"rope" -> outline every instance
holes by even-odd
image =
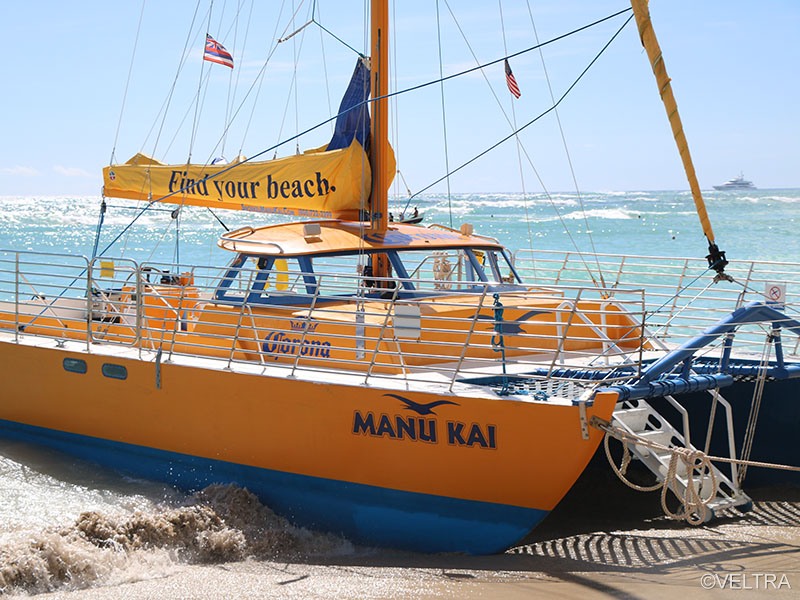
[[[580,190],[572,159],[569,151],[569,147],[559,114],[558,110],[554,109],[554,115],[557,123],[570,172],[572,178],[580,209],[583,215],[584,224],[592,251],[595,257],[595,265],[603,288],[607,287],[604,279],[603,272],[598,257],[594,240],[588,220],[584,203],[583,195]],[[548,89],[551,103],[555,103],[555,97],[551,81],[548,73],[544,56],[543,50],[539,47],[539,55]],[[527,2],[527,7],[533,32],[537,43],[539,42],[539,38],[534,19],[532,10],[529,2]]]
[[[493,296],[494,301],[493,305],[494,317],[494,329],[496,333],[491,340],[492,350],[501,354],[502,374],[502,385],[501,390],[496,393],[501,396],[509,395],[509,385],[506,366],[506,356],[504,340],[504,328],[503,330],[504,320],[503,315],[504,311],[504,307],[500,300],[500,293],[494,293]]]
[[[713,467],[714,462],[800,472],[800,467],[775,463],[711,456],[697,449],[665,446],[619,428],[606,421],[593,416],[590,425],[605,432],[604,445],[606,456],[613,471],[624,484],[637,491],[647,492],[661,489],[661,501],[662,509],[667,517],[674,520],[683,520],[692,525],[700,525],[707,520],[710,502],[717,494],[719,487]],[[671,455],[667,473],[662,481],[652,486],[640,486],[627,479],[626,474],[627,468],[631,461],[630,443],[663,453],[667,452]],[[666,503],[667,490],[672,488],[677,481],[678,466],[682,464],[686,475],[686,491],[683,498],[678,497],[683,509],[677,512],[670,510]],[[621,442],[623,447],[623,456],[619,468],[611,455],[609,444],[610,436]],[[702,488],[708,476],[711,484],[711,492],[707,497],[702,494]],[[700,474],[700,488],[696,488],[694,473]]]
[[[746,428],[743,446],[741,455],[742,459],[749,459],[752,451],[752,447],[765,384],[767,375],[772,345],[773,333],[767,336],[759,365],[759,369],[753,393],[753,398]],[[738,474],[739,484],[743,481],[748,467],[745,465]]]
[[[558,107],[599,59],[625,27],[633,18],[632,14],[622,25],[561,96],[556,103],[505,137],[430,184],[414,193],[412,198],[426,191],[498,147],[547,115]],[[465,74],[501,61],[541,47],[550,42],[544,42],[525,50],[509,55],[503,59],[499,59],[485,64],[441,79],[442,81]],[[412,88],[408,88],[398,93],[404,93],[439,82],[433,81]]]
[[[130,83],[138,45],[140,37],[146,1],[142,0],[142,4],[139,17],[136,34],[126,81],[121,108],[116,130],[109,164],[114,164],[116,148],[118,141],[128,95]]]
[[[444,178],[446,182],[449,223],[451,230],[453,227],[452,199],[449,172],[450,174],[448,143],[444,80],[443,67],[442,45],[439,2],[436,0],[436,15],[437,39],[439,66],[441,106],[442,116],[442,130],[444,150],[445,170],[447,173]],[[410,203],[410,197],[407,203]]]
[[[518,136],[515,144],[517,159],[517,165],[520,181],[525,218],[528,232],[528,246],[532,254],[533,251],[533,242],[534,238],[531,226],[531,220],[529,212],[529,199],[526,188],[525,174],[522,157],[524,153],[530,162],[530,158],[523,146],[523,140]],[[502,0],[498,0],[499,13],[502,33],[503,45],[503,49],[504,55],[508,53],[506,34],[502,4]],[[515,101],[512,95],[507,95],[507,101],[511,109],[511,120],[510,124],[513,130],[517,130],[517,123],[515,105]],[[533,168],[536,177],[539,179],[539,173]],[[539,43],[540,39],[536,36],[536,42]],[[536,35],[536,30],[533,25],[534,34]],[[554,97],[550,101],[555,102]],[[553,205],[552,199],[548,197]]]
[[[648,441],[608,425],[607,430],[595,424],[595,426],[606,431],[604,438],[604,447],[607,459],[615,474],[627,486],[639,492],[652,492],[661,489],[661,507],[665,515],[672,520],[682,520],[694,526],[704,523],[709,515],[708,503],[717,495],[718,486],[710,458],[701,451],[693,449],[668,447]],[[639,444],[670,453],[670,460],[667,473],[663,480],[651,486],[640,486],[627,479],[626,474],[627,468],[632,459],[627,439],[621,439],[628,436]],[[678,496],[682,508],[678,511],[672,511],[667,504],[667,493],[677,481],[678,466],[682,464],[686,477],[686,490],[682,498]],[[617,466],[611,454],[609,443],[610,436],[622,441],[623,455],[620,467]],[[706,472],[710,475],[712,487],[708,497],[702,497],[701,492]],[[694,472],[700,473],[700,488],[695,487]]]

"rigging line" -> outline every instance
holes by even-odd
[[[167,236],[170,228],[170,224],[168,223],[163,232],[160,238],[154,245],[152,250],[147,258],[140,264],[147,264],[152,262],[154,258],[156,252],[159,246],[163,243]]]
[[[576,79],[562,95],[555,104],[507,136],[490,146],[480,153],[462,164],[451,172],[418,191],[413,194],[412,198],[429,189],[443,180],[448,176],[464,168],[476,160],[480,158],[504,143],[554,110],[569,94],[599,58],[616,38],[622,30],[633,18],[632,14],[603,47]],[[494,64],[500,61],[494,61],[486,64]]]
[[[314,22],[313,19],[308,21],[304,24],[286,36],[277,40],[278,44],[285,42],[292,38]]]
[[[254,0],[251,0],[250,4],[250,8],[246,22],[245,33],[243,43],[242,57],[244,54],[244,48],[246,48],[249,37],[250,22],[252,22],[252,18],[254,6]],[[240,60],[240,67],[237,71],[236,84],[235,83],[234,99],[236,91],[239,89],[239,84],[243,70],[242,60]],[[228,129],[228,125],[230,122],[230,118],[226,122],[226,130]],[[231,100],[231,110],[233,110],[234,100]],[[238,114],[238,109],[237,109],[234,114]],[[227,131],[225,133],[227,136]]]
[[[325,50],[324,37],[320,28],[319,32],[323,71],[324,73],[326,97],[328,106],[328,115],[333,111],[330,89],[330,83],[327,66],[327,55]],[[312,21],[317,7],[316,0],[312,5]]]
[[[230,121],[234,120],[255,88],[256,92],[253,102],[249,117],[245,126],[241,143],[239,147],[238,155],[243,154],[243,147],[253,121],[261,89],[263,85],[265,72],[270,60],[277,49],[278,45],[277,43],[271,47],[266,59],[247,92],[239,107]],[[280,7],[271,39],[276,38],[279,25],[287,0],[283,0]],[[230,122],[227,127],[230,127]]]
[[[145,212],[151,207],[160,202],[164,198],[162,198],[148,202],[146,206],[139,210],[139,212],[117,235],[113,240],[106,245],[104,249],[100,252],[99,256],[103,256],[116,242],[124,236]],[[183,189],[175,192],[169,195],[174,195],[189,188],[183,188]]]
[[[298,61],[298,57],[297,40],[292,36],[292,49],[294,62],[293,69],[293,88],[295,115],[295,132],[299,131],[299,100],[297,75]],[[296,154],[299,154],[299,140],[296,144]],[[301,39],[301,46],[304,39],[304,35]]]
[[[232,110],[239,79],[242,71],[240,62],[235,74],[235,84],[234,81],[234,69],[231,69],[229,73],[225,115],[224,123],[226,126],[222,135],[220,155],[224,157],[228,130],[227,125]],[[239,25],[243,3],[246,0],[238,0],[233,26],[234,34],[234,41],[232,49],[232,55],[237,57],[238,61],[242,61],[244,54],[244,48],[246,44],[247,32],[249,29],[249,19],[246,27],[245,36],[245,40],[241,51],[241,55],[237,56],[238,44]],[[251,1],[251,15],[252,13],[252,0]]]
[[[189,53],[190,41],[198,15],[200,4],[200,0],[198,0],[196,6],[190,26],[186,37],[182,54],[182,58],[178,66],[173,82],[162,106],[161,113],[161,123],[158,128],[151,155],[155,156],[157,147],[166,122],[167,115],[171,101],[176,89],[178,78],[188,58]],[[152,132],[152,128],[148,135],[148,139]]]
[[[188,152],[187,165],[191,163],[191,159],[198,128],[199,115],[201,112],[201,91],[203,87],[203,76],[205,68],[205,60],[200,60],[200,72],[198,82],[197,94],[194,105],[195,109],[194,118],[192,124],[192,128]],[[213,9],[213,0],[211,0],[208,13],[208,19],[206,27],[206,32],[209,33],[211,26],[211,20]],[[211,70],[209,66],[209,72]],[[208,89],[206,85],[206,90]]]
[[[527,161],[544,193],[551,204],[566,233],[569,240],[583,262],[587,272],[591,275],[591,270],[585,262],[578,245],[563,217],[560,210],[554,203],[552,197],[525,146],[520,139],[520,146]],[[485,65],[481,64],[458,20],[446,0],[444,1],[456,26],[461,34],[462,38],[478,66],[477,69],[471,69],[463,73],[471,72],[479,69],[500,110],[513,132],[515,127],[508,115],[501,101],[497,95],[483,68]],[[573,34],[579,32],[622,14],[631,9],[626,9],[600,20],[548,41],[540,45],[542,46],[561,39]],[[409,188],[407,192],[408,198],[403,210],[407,210],[414,196]],[[419,88],[411,88],[397,93],[403,93]],[[500,59],[489,64],[500,63],[504,59]],[[421,87],[437,82],[430,82],[417,87]],[[538,44],[528,50],[538,49]],[[454,77],[462,73],[457,73]]]
[[[438,82],[434,81],[414,87],[365,100],[338,114],[328,118],[253,155],[240,162],[231,165],[214,174],[207,175],[207,179],[215,179],[231,170],[256,159],[327,124],[350,111],[358,109],[365,104],[373,103],[382,98],[390,98]],[[558,100],[557,105],[562,102],[629,22],[634,17],[630,16]],[[512,133],[457,168],[453,172],[460,170],[503,143],[521,131],[537,121],[553,110],[555,105],[542,113]],[[188,185],[150,202],[148,206],[162,202],[187,190]],[[413,194],[411,198],[415,197],[438,183],[445,178],[441,178]],[[147,208],[146,206],[135,219],[138,219]],[[505,59],[501,59],[488,64],[494,64]],[[458,75],[458,74],[444,78],[448,79]],[[477,69],[470,69],[466,72],[474,71]]]
[[[508,59],[520,56],[559,41],[603,23],[627,12],[631,12],[632,8],[628,8],[588,24],[561,35],[557,36],[546,41],[524,49],[514,53],[494,60],[444,77],[438,80],[429,81],[391,94],[385,96],[389,97],[414,91],[445,81],[466,75],[493,65],[503,62]],[[633,18],[632,14],[625,22],[624,26]]]
[[[176,227],[175,228],[175,244],[174,263],[179,266],[180,262],[180,225],[181,209],[183,205],[181,205],[172,212],[172,217],[174,218]]]
[[[167,114],[170,106],[173,95],[177,86],[178,79],[185,65],[189,55],[188,50],[190,46],[190,40],[200,5],[200,0],[198,0],[196,5],[194,14],[184,42],[184,46],[178,66],[169,91],[160,108],[140,148],[140,152],[144,152],[144,148],[154,131],[157,130],[151,153],[151,156],[155,156],[158,145],[165,126]],[[144,182],[140,191],[144,193],[146,184]],[[152,186],[147,192],[152,193]],[[160,126],[156,127],[161,118]]]
[[[209,213],[216,219],[226,232],[231,230],[229,228],[220,218],[210,207],[206,207]]]
[[[569,240],[580,256],[577,244],[565,222],[558,208],[554,203],[552,197],[525,146],[521,139],[517,137],[520,148],[544,193],[552,205],[566,232]],[[515,128],[493,86],[486,74],[485,70],[480,70],[481,74],[497,105],[510,128],[513,132]],[[461,34],[463,40],[474,60],[476,64],[480,64],[479,60],[460,24],[448,2],[445,0],[445,3],[457,28]],[[412,197],[412,193],[403,177],[403,181],[406,186],[408,198],[403,211],[409,208]],[[585,265],[588,272],[591,274],[591,270]],[[531,237],[529,229],[529,239],[533,238]],[[526,205],[526,217],[528,207]]]
[[[293,51],[294,57],[294,65],[292,79],[289,93],[287,96],[285,107],[277,137],[280,139],[283,134],[283,131],[288,114],[289,107],[292,100],[292,92],[294,89],[295,105],[295,118],[298,119],[297,102],[297,62],[298,64],[296,45]],[[288,141],[299,139],[300,135],[299,134],[289,138],[283,142],[279,143],[274,146],[276,148],[284,143]],[[301,47],[300,51],[302,51],[302,45],[305,39],[305,33],[301,37]],[[292,20],[296,17],[297,11],[295,11],[292,16]],[[296,132],[299,128],[299,126],[296,122]]]
[[[139,40],[143,18],[146,0],[142,0],[142,4],[138,22],[134,44],[123,96],[122,105],[121,105],[119,118],[116,130],[109,164],[113,164],[120,131],[130,84],[132,72]]]
[[[685,285],[681,287],[671,296],[664,301],[661,305],[654,309],[646,311],[645,315],[643,319],[643,325],[652,315],[653,317],[657,314],[666,306],[674,300],[682,296],[684,291],[685,291],[691,287],[702,278],[706,276],[712,267],[708,267],[696,277]],[[707,291],[714,282],[713,281],[691,299],[686,305],[687,306]],[[662,328],[669,326],[674,317],[671,317],[668,321]],[[684,307],[678,312],[682,312],[686,308]]]
[[[437,83],[437,81],[432,81],[421,85],[365,100],[338,114],[330,117],[247,158],[240,162],[232,164],[216,173],[208,175],[207,179],[214,179],[242,165],[253,161],[258,158],[325,125],[350,111],[358,109],[365,104],[369,104],[384,98],[389,98]],[[562,102],[602,54],[610,45],[632,18],[632,15],[623,24],[567,90],[563,94],[556,104]],[[498,142],[477,156],[458,167],[456,171],[461,169],[511,138],[519,131],[523,130],[549,113],[555,107],[551,107],[521,127],[515,132]],[[186,191],[189,186],[185,186],[166,195],[151,201],[135,218],[134,221],[139,218],[148,207],[161,202]],[[420,194],[442,180],[442,178],[411,196],[413,197]],[[120,235],[106,247],[106,251],[132,224],[133,220]],[[486,64],[495,64],[505,59],[500,59]],[[455,77],[461,74],[457,74],[444,78],[446,79]],[[473,68],[464,72],[472,72],[477,70]],[[607,17],[595,23],[607,20],[611,17]],[[627,9],[616,14],[621,14],[631,9]],[[520,55],[523,51],[511,56]],[[586,29],[587,25],[579,29]],[[566,36],[558,36],[562,38]]]
[[[104,223],[105,214],[107,210],[107,206],[105,196],[103,196],[101,202],[100,208],[93,247],[92,254],[92,259],[96,258],[97,254],[97,250],[99,246],[99,242],[102,228]],[[113,159],[113,153],[112,156]]]
[[[237,155],[241,155],[243,151],[244,141],[248,134],[254,117],[259,95],[264,82],[264,75],[271,59],[278,47],[277,42],[271,49],[265,61],[236,110],[229,120],[223,132],[223,136],[227,133],[240,112],[244,107],[246,102],[253,90],[257,90],[245,129]],[[284,8],[286,4],[286,0],[281,5],[272,38],[275,38],[279,27],[280,17],[283,13]],[[301,2],[297,9],[293,12],[290,19],[290,23],[285,26],[283,31],[284,35],[288,30],[292,21],[295,19],[304,2]],[[288,106],[291,99],[291,93],[287,98],[287,102],[279,134],[280,138],[288,111]],[[220,144],[219,141],[212,150],[209,156],[213,156]],[[294,78],[292,85],[295,86]]]
[[[192,110],[195,106],[195,100],[193,97],[186,107],[182,118],[177,127],[164,152],[164,154],[169,154],[170,151],[180,135],[180,131],[188,118]],[[211,74],[211,69],[208,69],[204,75],[205,79],[202,84],[207,94],[208,85]],[[214,148],[215,151],[219,145],[218,143]]]
[[[297,103],[297,62],[298,64],[297,53],[296,40],[293,40],[293,59],[294,63],[293,67],[291,83],[287,97],[283,115],[277,136],[280,140],[288,114],[289,107],[292,99],[292,93],[294,90],[295,106],[296,132],[299,128],[297,121],[298,116]],[[294,10],[289,22],[293,23],[297,16],[302,3]],[[305,33],[301,37],[301,51],[302,45],[305,39]],[[299,155],[299,143],[296,151]],[[298,140],[298,135],[293,138]]]
[[[764,298],[764,292],[753,288],[750,284],[741,282],[735,278],[731,277],[728,281],[734,284],[741,286],[742,290],[742,294],[749,292],[758,297]],[[791,304],[785,303],[783,310],[787,317],[794,313],[796,315],[800,314]],[[717,283],[716,278],[712,283]]]
[[[394,142],[396,176],[393,183],[394,193],[394,199],[398,200],[401,179],[407,190],[409,189],[400,170],[401,158],[399,103],[396,97],[392,99],[392,107],[389,113],[391,118],[392,132],[392,138]],[[391,3],[392,11],[392,17],[391,21],[393,28],[391,32],[391,38],[396,42],[390,45],[391,53],[391,65],[395,66],[399,63],[397,59],[398,35],[395,25],[393,24],[397,23],[396,11],[397,7],[397,2]],[[397,68],[390,68],[390,73],[392,77],[392,89],[395,90],[399,89]],[[400,212],[404,213],[408,210],[408,205]],[[410,195],[410,189],[407,194]]]
[[[442,118],[443,139],[445,155],[445,169],[449,174],[449,161],[445,98],[443,74],[443,67],[441,37],[440,18],[439,0],[436,0],[436,7],[437,41],[438,47],[439,69]],[[453,228],[452,203],[451,198],[450,180],[449,176],[446,176],[447,195],[449,222],[451,229]]]
[[[533,234],[531,228],[529,211],[528,198],[526,191],[524,173],[522,161],[522,142],[519,136],[516,136],[516,147],[518,162],[518,166],[522,190],[526,224],[528,232],[528,245],[532,256],[533,254]],[[503,49],[504,55],[508,53],[502,5],[502,0],[498,0],[499,12],[500,16],[503,44]],[[517,125],[514,99],[509,96],[512,118],[511,128],[515,130]]]
[[[313,21],[318,27],[346,47],[355,53],[364,58],[364,53],[360,52],[337,36],[319,22],[315,20]]]
[[[600,265],[594,241],[589,225],[583,201],[583,197],[579,188],[573,164],[558,110],[556,109],[554,113],[566,155],[567,161],[578,198],[579,205],[584,219],[585,230],[586,230],[595,260],[595,265],[600,278],[601,287],[605,288],[606,286],[602,269]],[[551,100],[551,103],[555,101],[552,85],[546,65],[543,52],[540,46],[539,54],[547,85]],[[529,0],[526,2],[531,23],[536,41],[539,42],[539,38]]]
[[[600,24],[632,10],[631,7],[618,12],[541,43],[505,57],[447,76],[439,80],[434,80],[408,88],[389,93],[384,96],[377,96],[353,106],[350,110],[356,110],[365,104],[369,104],[385,98],[389,98],[424,88],[437,83],[465,75],[492,65],[502,62],[507,59],[527,53],[540,47],[556,42]],[[278,142],[267,149],[260,152],[243,162],[248,162],[254,158],[259,157],[277,148],[338,118],[338,114],[307,129],[299,134]],[[256,79],[261,82],[267,64],[277,48],[277,44],[271,51]],[[255,80],[247,95],[256,87]],[[361,56],[365,56],[364,54],[354,50]],[[368,42],[364,41],[367,46]],[[288,26],[284,31],[288,30]]]

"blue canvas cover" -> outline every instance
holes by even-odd
[[[359,57],[349,84],[341,101],[333,135],[326,149],[330,151],[349,147],[355,137],[367,153],[369,152],[370,118],[367,101],[370,95],[370,71],[366,63],[366,59]]]

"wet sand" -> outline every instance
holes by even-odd
[[[40,598],[66,598],[71,600],[179,598],[206,599],[233,598],[357,598],[361,599],[488,598],[620,598],[624,599],[731,598],[800,598],[800,489],[749,490],[756,503],[753,511],[743,516],[722,518],[699,528],[662,518],[658,493],[642,494],[624,487],[609,473],[597,468],[586,474],[548,519],[518,546],[501,555],[482,557],[454,555],[423,555],[362,548],[346,555],[290,562],[251,560],[213,565],[177,565],[132,575],[137,580],[84,590],[43,594]]]

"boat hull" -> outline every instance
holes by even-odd
[[[800,467],[796,444],[792,443],[800,429],[800,404],[796,401],[800,396],[800,379],[766,381],[754,432],[750,460],[772,464]],[[754,397],[755,382],[741,380],[721,390],[722,397],[730,403],[733,426],[734,442],[738,459],[743,448]],[[708,392],[677,395],[676,400],[689,411],[691,440],[694,446],[704,449],[713,399]],[[792,470],[752,467],[747,469],[743,482],[745,489],[781,485],[800,486],[800,473]],[[723,406],[718,406],[715,412],[714,426],[709,452],[713,456],[728,457],[729,453],[725,410]],[[677,427],[681,426],[679,417],[663,398],[647,400]]]
[[[582,438],[577,406],[381,389],[328,381],[307,381],[138,359],[3,342],[0,346],[4,395],[0,413],[0,434],[47,445],[128,473],[167,482],[189,491],[214,483],[237,483],[256,493],[264,502],[296,524],[343,534],[355,542],[427,552],[457,551],[478,554],[499,552],[517,542],[557,504],[587,465],[602,436],[591,427],[588,441]],[[609,419],[616,395],[600,395],[587,414]],[[85,362],[85,372],[75,372],[76,360]]]

